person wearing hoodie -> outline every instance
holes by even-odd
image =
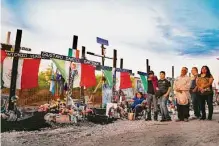
[[[148,94],[147,101],[149,109],[148,114],[146,119],[147,121],[152,120],[151,117],[151,110],[152,104],[153,102],[154,112],[154,120],[157,121],[158,119],[158,100],[156,96],[155,95],[156,91],[157,93],[158,87],[158,80],[156,76],[155,76],[153,71],[150,71],[148,74],[148,87],[147,96]]]

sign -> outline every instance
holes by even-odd
[[[10,45],[2,43],[1,44],[1,49],[4,50],[9,50],[10,52],[11,48],[15,48],[15,45]],[[20,47],[20,50],[31,51],[31,48],[24,47]]]
[[[97,43],[104,45],[109,46],[108,42],[109,41],[98,37],[97,38]]]
[[[86,59],[81,59],[73,57],[70,57],[66,56],[53,53],[45,52],[42,51],[41,53],[41,57],[46,59],[55,58],[53,59],[58,59],[62,60],[69,61],[76,63],[79,63],[90,64],[94,66],[99,66],[100,64],[100,62],[91,61]]]
[[[70,57],[66,56],[53,53],[46,52],[42,51],[41,54],[42,57],[48,59],[55,58],[53,59],[58,59],[62,60],[69,61],[77,63],[81,63],[80,60],[80,59],[72,57]]]
[[[13,57],[26,58],[40,59],[41,59],[41,54],[36,54],[22,53],[18,53],[10,52],[6,52],[7,56],[9,57]]]
[[[132,70],[125,69],[117,68],[116,67],[116,72],[127,72],[131,74],[132,74]]]
[[[112,67],[105,66],[101,66],[101,69],[104,70],[112,71]]]
[[[140,75],[148,76],[147,75],[147,73],[142,72],[138,71],[137,73]]]

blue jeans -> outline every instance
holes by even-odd
[[[191,93],[192,101],[193,106],[194,114],[196,117],[200,117],[201,116],[200,112],[201,110],[200,105],[201,105],[200,101],[200,97],[198,97],[197,93]]]
[[[169,112],[167,106],[168,97],[166,97],[162,96],[160,100],[161,100],[160,105],[161,111],[162,119],[170,119],[171,118],[169,114]]]

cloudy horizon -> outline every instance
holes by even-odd
[[[175,76],[179,75],[181,67],[186,66],[190,70],[194,65],[200,69],[204,64],[209,66],[216,81],[218,81],[219,75],[219,61],[215,59],[219,57],[219,1],[215,0],[208,1],[192,0],[194,1],[184,0],[179,1],[169,0],[165,1],[159,0],[141,0],[137,1],[129,0],[122,0],[118,1],[112,0],[107,1],[95,0],[97,1],[87,0],[82,1],[76,0],[72,1],[68,0],[63,1],[55,0],[40,0],[36,1],[32,0],[2,0],[1,7],[1,38],[2,42],[6,42],[6,32],[12,31],[11,42],[13,45],[17,29],[23,29],[22,46],[28,47],[32,48],[32,53],[39,53],[43,51],[51,52],[64,55],[67,55],[68,50],[72,45],[72,39],[73,35],[79,35],[78,47],[81,51],[81,46],[86,46],[86,51],[101,53],[100,45],[96,43],[96,37],[100,37],[109,40],[109,46],[107,47],[107,55],[112,57],[113,53],[113,49],[117,49],[118,59],[124,58],[124,68],[133,70],[133,72],[142,71],[146,71],[146,59],[148,59],[152,69],[157,74],[162,70],[166,71],[167,76],[171,76],[171,68],[175,65]],[[102,59],[87,55],[88,60],[100,61]],[[107,60],[105,64],[112,67],[112,60]],[[42,66],[49,63],[42,62]],[[116,65],[119,66],[119,59]]]

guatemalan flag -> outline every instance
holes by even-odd
[[[38,86],[38,76],[40,61],[42,60],[38,59],[19,59],[18,64],[17,78],[16,85],[16,89],[27,89],[34,88]],[[2,77],[4,84],[3,86],[7,88],[10,88],[11,80],[11,74],[12,70],[13,58],[9,57],[6,57],[3,62],[3,77]]]

